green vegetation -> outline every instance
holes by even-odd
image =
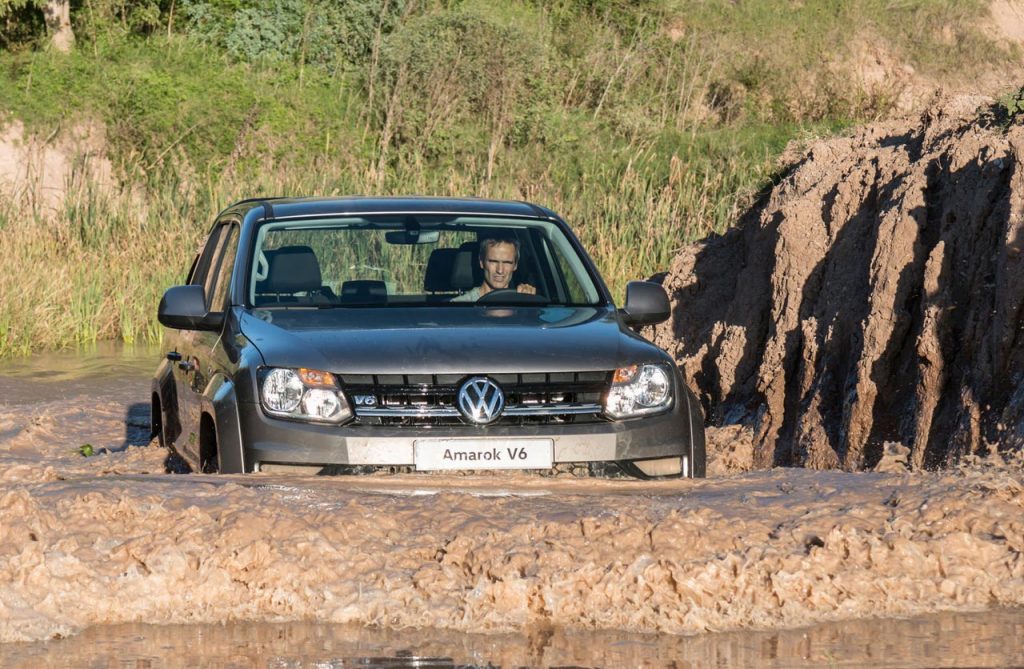
[[[991,107],[983,114],[982,119],[986,124],[1000,128],[1005,132],[1013,125],[1024,122],[1024,87],[1015,91],[1007,93],[999,97]]]
[[[898,76],[873,80],[858,69],[865,60],[878,72],[917,73],[935,83],[969,81],[979,73],[1021,62],[1019,51],[986,38],[980,29],[985,3],[947,0],[763,0],[755,3],[720,0],[513,0],[496,7],[483,0],[84,0],[71,6],[77,46],[66,55],[48,49],[38,0],[0,0],[0,109],[40,138],[59,138],[80,123],[100,126],[121,189],[103,189],[75,177],[59,212],[47,211],[28,198],[0,199],[0,253],[14,270],[0,274],[0,356],[116,338],[146,342],[160,337],[154,309],[164,288],[178,281],[217,210],[243,196],[357,193],[470,195],[534,200],[561,212],[573,225],[619,296],[628,280],[667,270],[679,246],[729,226],[756,193],[776,177],[777,159],[789,141],[825,134],[892,112],[899,96]]]

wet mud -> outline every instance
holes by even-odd
[[[525,635],[647,634],[653,644],[686,644],[683,634],[787,628],[868,618],[917,616],[940,611],[974,612],[1009,606],[1018,625],[1024,590],[1024,460],[1008,455],[977,459],[940,473],[864,473],[779,469],[693,481],[649,482],[541,477],[518,473],[461,476],[429,475],[341,477],[219,476],[168,473],[167,452],[148,441],[137,397],[146,397],[146,377],[95,377],[88,395],[64,393],[65,384],[0,371],[0,419],[6,427],[0,442],[0,641],[20,644],[77,635],[96,626],[152,623],[233,629],[245,623],[315,622],[319,625],[360,625],[393,630],[442,629],[449,635],[484,632],[515,635],[514,653]],[[31,383],[54,385],[33,402],[6,401],[12,388]],[[600,656],[587,656],[584,642],[580,664],[611,665]],[[96,454],[85,458],[77,449],[88,438]]]
[[[90,475],[124,472],[164,472],[168,453],[130,447],[149,446],[150,440],[149,378],[155,368],[159,353],[148,348],[126,349],[112,345],[105,345],[85,352],[64,352],[3,361],[0,365],[0,478],[42,478],[83,473]],[[84,459],[79,449],[87,445],[94,450],[94,458]]]
[[[938,101],[914,119],[876,123],[837,138],[815,141],[788,156],[779,184],[763,195],[730,232],[688,246],[679,253],[664,283],[673,301],[672,319],[657,328],[656,341],[674,355],[701,399],[710,423],[744,429],[752,457],[732,464],[761,468],[784,465],[860,470],[874,468],[887,452],[903,451],[904,469],[943,466],[967,455],[1022,448],[1024,436],[1024,125],[999,118],[989,98],[961,97]]]

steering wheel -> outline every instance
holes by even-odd
[[[501,289],[494,289],[477,299],[477,304],[485,304],[494,302],[543,303],[547,303],[547,297],[540,294],[522,293],[513,288],[505,288]]]

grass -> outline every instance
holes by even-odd
[[[31,133],[58,141],[83,119],[104,127],[106,147],[122,187],[103,190],[74,179],[57,211],[43,210],[26,200],[0,199],[0,254],[15,271],[0,273],[0,357],[114,339],[144,343],[160,339],[155,308],[164,289],[179,282],[216,212],[240,197],[317,194],[426,194],[526,199],[549,206],[567,217],[620,300],[627,281],[667,270],[679,246],[730,226],[753,194],[773,180],[776,160],[791,139],[826,134],[892,111],[893,98],[864,87],[845,69],[867,45],[881,45],[895,65],[906,64],[937,82],[960,80],[1020,58],[1019,52],[986,39],[977,27],[986,10],[981,0],[851,0],[733,2],[726,0],[560,0],[554,3],[465,1],[460,3],[424,3],[375,41],[371,60],[326,70],[301,63],[237,62],[181,33],[84,39],[69,56],[43,51],[0,52],[0,110],[24,122]]]
[[[30,217],[10,209],[1,213],[0,253],[10,270],[0,275],[0,293],[5,297],[0,312],[0,357],[27,354],[34,350],[63,348],[89,344],[108,339],[118,339],[128,342],[156,341],[161,337],[153,315],[163,287],[181,280],[181,249],[195,244],[195,232],[166,221],[154,236],[137,223],[135,203],[108,199],[92,194],[87,210],[70,210],[56,216]],[[165,266],[158,261],[162,256],[177,264]],[[109,223],[94,229],[89,226],[101,220]]]

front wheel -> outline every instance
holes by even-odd
[[[220,472],[219,457],[216,430],[212,417],[204,413],[201,419],[200,430],[199,471],[205,474],[216,474]]]
[[[156,438],[161,448],[166,448],[169,443],[166,433],[166,422],[160,397],[154,393],[152,397],[151,406],[151,415],[150,419],[151,425],[151,431],[150,440]]]

